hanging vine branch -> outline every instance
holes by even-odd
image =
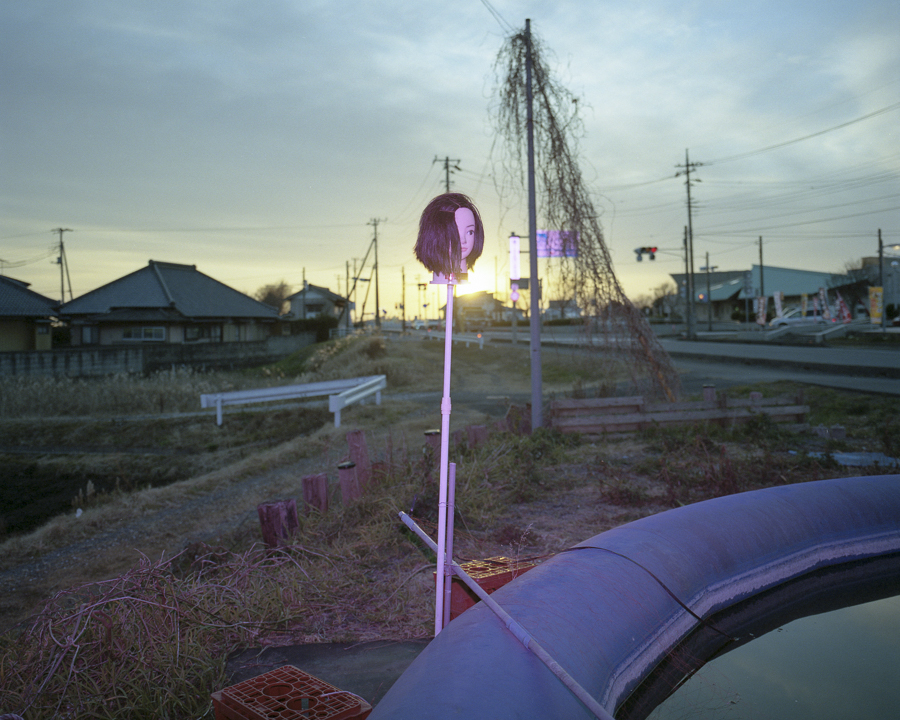
[[[644,316],[625,295],[616,277],[597,213],[579,166],[579,141],[583,134],[583,124],[579,116],[578,98],[553,78],[545,60],[546,53],[540,40],[531,33],[530,42],[532,72],[534,155],[537,213],[546,228],[567,231],[562,242],[573,244],[575,257],[559,258],[559,270],[549,290],[560,299],[572,299],[582,309],[588,346],[599,352],[623,352],[636,389],[640,393],[675,400],[679,392],[678,376],[666,351],[662,348]],[[495,62],[496,85],[493,118],[498,137],[501,169],[498,190],[501,196],[520,192],[527,184],[527,110],[526,63],[529,51],[529,36],[523,31],[507,38]]]

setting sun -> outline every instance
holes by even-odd
[[[488,272],[484,267],[479,270],[470,270],[468,274],[468,282],[457,287],[457,296],[466,295],[482,291],[494,294],[497,299],[504,299],[496,292],[500,287],[493,272]]]

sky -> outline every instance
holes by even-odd
[[[0,270],[52,298],[61,296],[56,227],[62,229],[74,297],[156,261],[185,263],[249,295],[282,279],[296,291],[305,280],[345,294],[347,269],[361,267],[377,226],[380,304],[392,316],[405,295],[408,318],[438,291],[417,289],[431,276],[413,257],[418,217],[430,198],[445,190],[444,158],[451,159],[451,190],[471,195],[483,215],[487,240],[469,289],[508,292],[508,235],[528,233],[525,190],[498,186],[503,170],[492,119],[498,81],[494,62],[505,41],[530,18],[555,78],[578,98],[585,131],[577,147],[585,181],[594,198],[617,276],[630,298],[650,293],[684,268],[683,233],[688,222],[685,177],[676,175],[688,152],[691,163],[695,270],[708,264],[720,270],[744,270],[759,262],[761,235],[765,265],[840,273],[847,262],[877,254],[879,228],[886,246],[900,241],[900,5],[895,0],[727,2],[723,1],[473,0],[456,1],[177,0],[0,0]],[[658,246],[656,260],[636,262],[635,247]],[[540,274],[554,272],[542,259]],[[373,287],[365,311],[374,309]]]

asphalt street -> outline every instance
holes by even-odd
[[[660,339],[660,343],[670,355],[681,376],[684,391],[689,394],[699,393],[704,385],[714,385],[723,389],[733,386],[757,382],[769,382],[785,380],[856,391],[900,396],[900,350],[887,350],[860,348],[833,348],[813,346],[761,345],[757,344]]]

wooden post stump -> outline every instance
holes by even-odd
[[[715,402],[717,398],[716,397],[716,391],[715,386],[709,385],[703,385],[703,400],[707,402]]]
[[[529,403],[523,406],[517,405],[510,405],[506,417],[507,426],[510,432],[519,435],[532,435],[531,416],[531,404]]]
[[[342,501],[345,507],[359,498],[361,494],[356,472],[356,464],[351,461],[347,461],[338,465],[338,470],[342,496]]]
[[[347,434],[350,460],[356,464],[356,476],[360,491],[367,489],[371,480],[371,464],[364,432],[360,429]]]
[[[302,478],[302,487],[304,503],[304,513],[308,515],[312,507],[323,514],[327,513],[328,507],[328,486],[327,475],[323,473],[306,476]]]
[[[298,529],[299,525],[295,499],[292,498],[271,503],[257,505],[263,540],[267,547],[275,548],[286,544],[286,540]]]
[[[471,425],[467,427],[469,449],[473,449],[486,443],[488,439],[488,428],[484,425]]]
[[[430,451],[432,457],[436,459],[440,457],[440,435],[441,431],[438,429],[433,429],[424,432],[426,445],[424,451],[426,454]]]

